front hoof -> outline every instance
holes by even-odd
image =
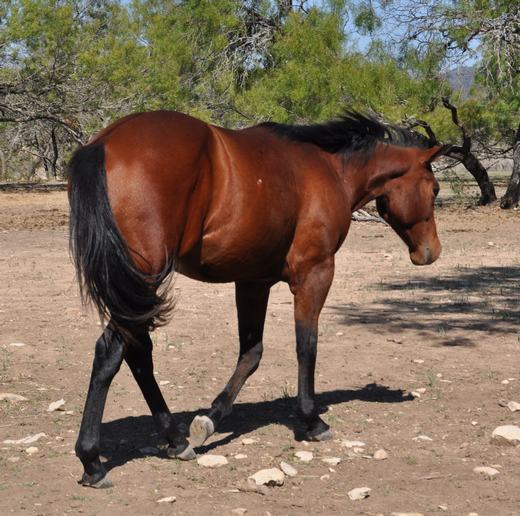
[[[105,489],[113,487],[113,483],[112,483],[105,474],[100,480],[95,481],[88,475],[84,474],[82,478],[78,483],[85,487],[89,487],[97,489]]]
[[[168,447],[167,452],[168,457],[178,459],[185,461],[192,460],[196,458],[196,454],[191,445],[187,444],[186,446],[182,448],[182,451],[179,449],[183,446],[179,446],[175,448],[171,447],[172,446]]]
[[[308,433],[307,434],[307,440],[312,441],[316,441],[318,442],[331,440],[333,436],[332,431],[328,429],[318,434]]]
[[[203,445],[207,438],[211,436],[214,432],[214,424],[212,420],[207,416],[195,416],[190,426],[189,433],[189,440],[192,447],[196,448]]]

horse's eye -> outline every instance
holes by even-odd
[[[435,187],[434,185],[433,193],[436,198],[439,193],[440,189],[438,185],[437,185]]]

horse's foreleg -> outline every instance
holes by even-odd
[[[140,388],[149,407],[158,430],[161,436],[169,442],[168,455],[173,458],[178,458],[184,460],[189,460],[195,458],[195,453],[189,444],[185,436],[180,433],[164,399],[153,373],[153,362],[152,353],[153,345],[148,332],[135,337],[138,342],[130,344],[125,355],[125,359],[130,368],[133,375]]]
[[[319,417],[315,399],[314,377],[317,352],[318,328],[318,319],[332,281],[334,269],[332,257],[299,274],[297,279],[291,285],[291,289],[294,295],[295,309],[295,322],[298,364],[298,388],[297,405],[299,414],[303,419],[307,427],[305,436],[306,440],[325,440],[331,438],[331,433],[327,424]]]
[[[222,419],[231,412],[233,403],[248,377],[256,371],[261,360],[263,348],[262,339],[270,288],[270,284],[258,283],[237,283],[235,290],[239,332],[240,350],[236,369],[222,392],[213,401],[211,409],[207,416],[196,416],[190,427],[190,442],[194,447],[201,446],[204,442],[213,432]]]
[[[94,359],[89,388],[83,414],[81,426],[75,450],[84,467],[84,473],[80,481],[82,485],[100,488],[112,486],[111,482],[107,479],[105,470],[99,459],[100,445],[100,428],[107,395],[112,380],[118,371],[123,360],[125,349],[125,343],[120,333],[109,324],[96,342]]]

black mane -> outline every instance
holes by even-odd
[[[383,123],[373,118],[354,111],[347,111],[341,117],[322,124],[300,125],[281,124],[273,122],[260,123],[260,127],[265,127],[277,135],[301,142],[314,144],[329,153],[341,153],[349,154],[357,152],[367,155],[371,153],[378,142],[384,142],[405,147],[418,147],[422,149],[430,148],[431,144],[426,136],[403,127]]]

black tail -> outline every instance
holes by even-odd
[[[76,269],[82,297],[84,301],[92,301],[97,308],[102,319],[109,317],[122,328],[133,328],[138,327],[149,330],[166,323],[173,306],[164,289],[162,294],[157,292],[158,288],[172,270],[172,260],[168,260],[165,269],[158,275],[147,275],[138,270],[131,261],[128,248],[117,228],[110,205],[107,193],[104,159],[104,148],[102,144],[94,144],[80,148],[73,156],[68,168],[70,215],[70,251]]]

